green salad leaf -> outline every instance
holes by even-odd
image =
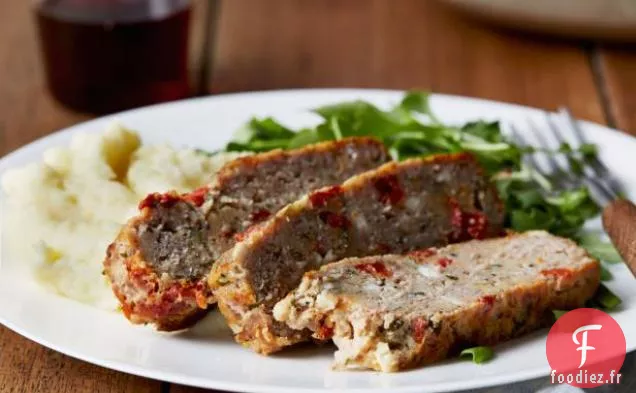
[[[603,281],[609,281],[613,279],[613,276],[611,272],[601,263],[601,269],[600,280]]]
[[[613,264],[620,263],[622,259],[618,252],[612,244],[611,242],[602,240],[600,234],[590,233],[582,233],[576,237],[577,242],[589,252],[594,257],[607,263]]]
[[[494,357],[494,352],[492,348],[484,346],[476,346],[478,347],[473,347],[465,349],[460,352],[460,358],[470,358],[474,363],[479,364],[486,362],[490,360]]]
[[[600,284],[599,288],[592,299],[588,302],[588,306],[593,308],[597,308],[603,311],[612,311],[618,308],[623,301],[603,284]]]
[[[269,117],[262,119],[253,119],[235,132],[233,140],[226,147],[226,151],[243,151],[262,152],[280,148],[284,149],[288,148],[289,142],[297,133],[285,127],[275,120]]]

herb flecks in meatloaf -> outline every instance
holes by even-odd
[[[206,307],[215,301],[205,281],[206,277],[217,258],[261,223],[281,208],[315,189],[340,183],[354,175],[379,166],[389,159],[383,143],[371,138],[349,138],[339,141],[322,143],[295,150],[270,152],[236,159],[223,167],[211,185],[183,195],[172,192],[161,194],[151,194],[140,203],[140,214],[130,220],[110,247],[104,264],[106,273],[127,317],[134,323],[151,323],[161,330],[176,330],[186,328],[206,313]],[[343,224],[334,217],[327,217],[328,221],[335,225]]]
[[[583,306],[599,286],[600,264],[573,242],[544,232],[529,232],[505,238],[462,243],[448,246],[434,252],[346,259],[307,273],[297,288],[275,306],[274,317],[296,330],[310,330],[317,339],[332,339],[338,348],[335,357],[335,367],[339,369],[370,369],[387,372],[397,371],[441,360],[468,346],[495,344],[532,331],[552,322],[552,309],[567,310]]]
[[[214,268],[209,281],[217,297],[220,308],[234,332],[237,340],[261,353],[270,353],[308,338],[308,332],[296,331],[273,320],[271,310],[275,303],[297,286],[305,272],[346,257],[405,252],[426,247],[444,245],[456,240],[458,231],[464,236],[492,237],[502,231],[503,209],[495,190],[471,154],[452,154],[390,163],[350,179],[338,187],[323,188],[288,206],[250,233],[231,250],[224,254]],[[479,232],[458,227],[456,217],[458,209],[464,216],[472,214],[482,216]],[[460,224],[471,225],[470,220],[462,220]]]

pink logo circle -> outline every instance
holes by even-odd
[[[620,383],[620,371],[626,355],[626,342],[624,334],[618,323],[608,314],[599,310],[588,308],[581,308],[569,312],[561,316],[552,327],[548,335],[546,346],[546,355],[551,368],[551,378],[553,383],[566,383],[573,386],[584,388],[591,388],[606,384],[613,384]]]

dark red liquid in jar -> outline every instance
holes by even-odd
[[[130,108],[184,98],[190,94],[187,68],[190,9],[189,1],[181,0],[61,0],[41,2],[36,8],[43,58],[49,87],[54,97],[67,106],[77,110],[96,113],[108,113]]]

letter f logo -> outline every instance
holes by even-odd
[[[602,326],[603,325],[598,324],[594,325],[588,325],[582,326],[575,330],[572,336],[572,341],[576,344],[581,346],[577,348],[577,351],[581,351],[581,362],[578,368],[580,368],[585,364],[586,360],[586,355],[588,350],[595,350],[596,348],[587,345],[588,333],[589,330],[601,330]],[[582,332],[582,339],[580,343],[577,338],[577,334]]]

